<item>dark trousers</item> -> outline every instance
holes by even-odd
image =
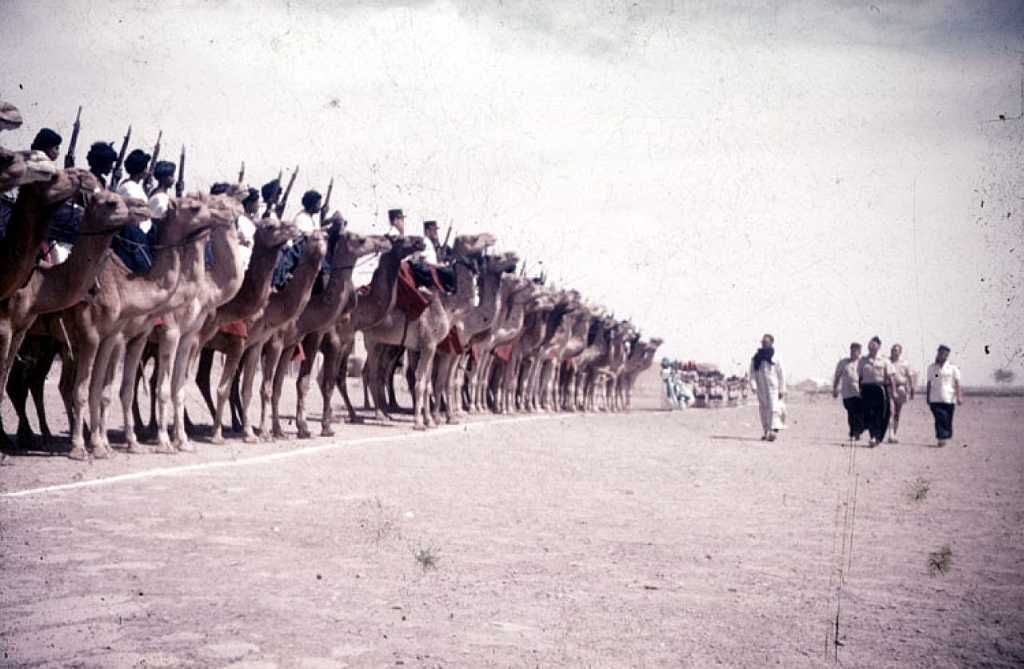
[[[944,440],[951,439],[953,435],[953,421],[955,405],[951,403],[928,403],[934,417],[936,438],[940,440]]]
[[[878,384],[862,384],[861,393],[864,421],[872,439],[879,442],[884,439],[888,426],[891,412],[888,392],[885,386]]]
[[[850,438],[859,438],[866,429],[864,421],[863,404],[861,397],[852,397],[843,399],[843,405],[847,412],[849,431]]]

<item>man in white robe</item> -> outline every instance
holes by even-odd
[[[785,409],[784,400],[786,392],[785,378],[781,363],[774,359],[774,337],[766,333],[762,339],[761,347],[755,354],[751,363],[750,378],[757,395],[763,432],[762,440],[775,441],[779,431],[785,428],[784,419]]]

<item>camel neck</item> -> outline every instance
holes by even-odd
[[[298,323],[298,331],[303,334],[334,323],[353,292],[351,277],[356,258],[348,252],[345,238],[343,236],[337,243],[333,260],[336,265],[332,269],[328,283],[323,292],[311,299]]]
[[[266,305],[271,293],[272,285],[271,280],[281,246],[257,245],[244,276],[241,288],[229,302],[218,309],[217,318],[220,323],[224,324],[247,318],[256,313]]]
[[[222,304],[237,293],[242,283],[244,275],[242,265],[242,260],[238,245],[237,236],[233,223],[215,227],[211,236],[211,241],[214,257],[214,261],[210,272],[205,275],[216,296],[214,300],[215,304]]]
[[[41,271],[42,283],[33,308],[38,313],[44,313],[66,309],[80,302],[93,286],[107,259],[106,255],[116,230],[112,229],[103,230],[103,225],[106,219],[99,216],[90,208],[86,213],[87,220],[82,230],[90,234],[83,235],[73,247],[69,256],[63,263]]]
[[[353,327],[358,330],[363,329],[383,319],[394,306],[397,293],[397,280],[401,261],[397,249],[381,255],[378,266],[373,275],[371,281],[369,294],[359,299],[353,317]]]
[[[48,203],[44,184],[30,184],[21,187],[7,229],[6,235],[0,243],[0,266],[4,267],[4,271],[0,277],[0,299],[6,299],[22,285],[36,263],[37,251],[46,239],[52,215],[59,204]]]

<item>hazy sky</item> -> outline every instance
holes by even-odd
[[[131,121],[138,146],[149,148],[161,128],[168,158],[187,143],[189,187],[234,177],[243,159],[251,181],[262,182],[299,162],[298,193],[337,177],[334,201],[357,230],[383,232],[388,207],[403,207],[416,231],[425,217],[462,232],[489,230],[556,281],[586,293],[665,341],[664,355],[719,362],[728,371],[743,369],[763,331],[775,333],[780,357],[793,377],[827,377],[852,338],[900,341],[918,368],[941,341],[951,345],[969,383],[987,382],[994,368],[1008,365],[1024,378],[1024,320],[1020,302],[1024,285],[1024,119],[1020,121],[1024,2],[798,2],[794,3],[558,2],[144,2],[0,2],[0,39],[6,45],[0,95],[22,109],[26,127],[0,137],[6,147],[27,145],[38,126],[50,125],[68,137],[77,104],[85,105],[79,160],[94,139],[117,140]]]

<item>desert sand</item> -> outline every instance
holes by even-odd
[[[839,403],[823,396],[791,400],[789,428],[776,443],[760,442],[755,406],[663,413],[652,391],[627,415],[483,416],[463,425],[415,435],[406,426],[341,425],[337,439],[250,446],[236,440],[220,447],[200,442],[197,455],[127,456],[90,464],[45,455],[8,458],[0,469],[2,666],[65,667],[480,667],[831,666],[866,667],[1022,666],[1024,659],[1024,465],[1020,436],[1022,400],[970,398],[958,412],[954,444],[932,448],[930,415],[920,399],[906,411],[902,444],[869,449],[844,447],[844,417]],[[840,646],[833,643],[838,597]]]

